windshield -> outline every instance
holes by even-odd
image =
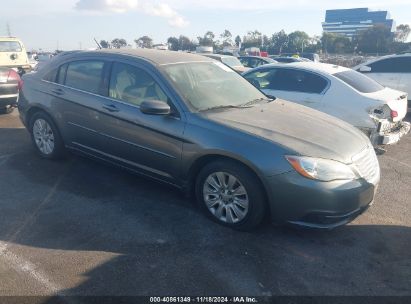
[[[242,66],[243,66],[241,62],[235,57],[222,57],[222,59],[221,59],[223,63],[231,67]]]
[[[265,57],[266,62],[269,63],[277,63],[277,61],[272,58],[268,57]]]
[[[362,93],[371,93],[379,91],[385,88],[377,82],[370,78],[360,73],[353,70],[348,70],[346,71],[337,73],[333,74],[333,75],[349,85],[358,91]]]
[[[249,82],[225,65],[219,62],[195,62],[191,63],[185,63],[168,65],[163,68],[183,98],[195,109],[199,111],[213,108],[235,106],[240,106],[248,103],[254,100],[267,98],[266,96],[249,83]]]
[[[22,51],[20,43],[16,41],[0,41],[0,52],[20,52]]]

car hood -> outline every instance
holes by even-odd
[[[301,155],[336,160],[347,164],[352,162],[352,157],[364,149],[368,144],[371,145],[367,137],[354,127],[343,121],[318,111],[293,103],[278,99],[272,102],[257,105],[251,108],[241,108],[218,110],[212,110],[203,114],[209,119],[216,122],[260,137],[278,144],[289,150],[293,153],[297,153]]]

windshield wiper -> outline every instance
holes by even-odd
[[[265,97],[260,98],[254,99],[242,105],[243,106],[248,107],[253,105],[261,101],[267,100],[265,101],[270,102],[274,100],[274,99],[269,98]]]
[[[219,106],[211,107],[199,110],[201,111],[205,111],[217,109],[230,108],[249,108],[252,106],[246,105],[221,105]]]

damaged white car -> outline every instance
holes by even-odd
[[[265,65],[248,71],[242,74],[248,81],[268,95],[295,102],[321,111],[339,118],[357,127],[369,136],[374,146],[388,144],[393,144],[399,141],[401,137],[410,131],[410,123],[402,121],[407,113],[407,93],[384,87],[370,78],[351,69],[329,64],[303,62],[284,64],[275,64]]]

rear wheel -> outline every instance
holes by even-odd
[[[63,157],[65,151],[63,142],[59,132],[56,126],[53,121],[46,113],[42,112],[36,112],[30,120],[30,130],[32,141],[36,150],[41,157],[49,159],[57,159]]]
[[[231,161],[216,161],[205,166],[201,171],[197,179],[196,186],[196,196],[200,207],[206,215],[216,222],[229,227],[240,230],[251,230],[263,222],[266,209],[266,205],[264,192],[260,182],[256,176],[247,168],[241,165]]]

